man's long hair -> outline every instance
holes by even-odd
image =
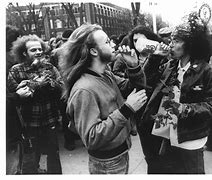
[[[61,50],[59,56],[59,64],[60,70],[64,80],[65,85],[62,98],[65,100],[67,100],[69,96],[71,90],[76,81],[78,80],[85,71],[91,64],[91,57],[90,52],[89,52],[92,47],[95,47],[95,43],[93,37],[93,32],[98,30],[102,30],[101,26],[94,24],[84,24],[75,30],[69,38],[67,42],[62,45]]]
[[[211,54],[210,51],[210,46],[208,30],[207,25],[202,21],[197,12],[192,12],[183,20],[186,21],[182,23],[175,27],[174,31],[172,33],[172,37],[178,38],[184,41],[184,48],[187,53],[191,56],[191,62],[196,61],[204,61],[208,62]]]
[[[14,42],[13,41],[13,45],[11,51],[11,52],[14,57],[15,61],[19,63],[26,62],[26,57],[23,53],[27,51],[26,44],[29,41],[37,41],[41,43],[42,49],[44,52],[47,48],[47,46],[43,40],[36,35],[34,34],[32,35],[26,35],[19,38]]]

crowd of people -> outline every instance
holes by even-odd
[[[62,174],[62,167],[59,153],[58,130],[61,126],[64,134],[64,147],[71,152],[75,147],[75,141],[78,137],[83,143],[89,155],[88,169],[90,174],[128,174],[129,166],[129,153],[131,146],[131,136],[139,135],[141,146],[147,165],[147,174],[205,174],[203,152],[205,150],[212,150],[212,134],[210,130],[212,126],[212,65],[210,65],[211,49],[211,43],[206,25],[202,22],[196,13],[191,13],[186,21],[173,28],[163,28],[156,34],[147,27],[139,25],[126,34],[108,36],[98,24],[84,24],[74,30],[70,29],[64,31],[61,37],[53,37],[46,43],[36,35],[22,35],[17,28],[10,26],[6,27],[6,78],[6,174]],[[42,154],[46,154],[47,170],[40,168],[40,158]]]

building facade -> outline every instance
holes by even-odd
[[[74,29],[82,24],[87,22],[92,24],[95,23],[101,25],[103,29],[109,36],[114,35],[127,34],[132,28],[132,21],[133,19],[132,12],[128,9],[117,6],[110,3],[70,3],[69,6],[67,3],[40,3],[39,5],[35,5],[33,12],[35,17],[37,17],[38,22],[33,21],[32,20],[29,28],[20,17],[20,23],[22,22],[24,24],[20,27],[26,30],[30,28],[30,33],[35,33],[38,28],[36,25],[39,26],[41,33],[39,34],[43,39],[48,40],[52,37],[60,36],[64,30],[69,28]],[[32,14],[32,10],[29,10],[26,6],[22,6],[20,11],[13,12],[18,16],[24,16],[30,18]],[[70,12],[70,4],[72,8]]]

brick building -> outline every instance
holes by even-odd
[[[70,28],[74,29],[78,26],[85,22],[98,24],[102,26],[104,31],[110,36],[114,34],[118,35],[129,32],[132,28],[132,12],[128,9],[117,6],[110,3],[70,3],[72,6],[72,11],[74,16],[74,20],[70,15],[61,3],[40,3],[39,5],[35,5],[34,12],[35,16],[38,16],[41,21],[36,24],[40,24],[39,28],[41,29],[41,33],[39,34],[43,39],[47,40],[54,36],[60,36],[64,30]],[[21,10],[21,14],[28,18],[28,19],[32,18],[32,12],[25,6],[20,6]],[[14,22],[16,26],[23,28],[25,31],[29,26],[25,24],[19,17],[19,26],[16,19]],[[35,33],[38,28],[32,20],[30,26],[30,33]],[[20,16],[20,11],[14,11],[15,15]]]

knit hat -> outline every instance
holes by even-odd
[[[161,28],[158,32],[159,36],[162,37],[169,37],[171,35],[172,31],[173,30],[169,27],[163,27],[165,28]]]
[[[67,41],[71,34],[72,34],[73,30],[72,29],[69,29],[65,30],[62,34],[62,39],[63,41]]]

